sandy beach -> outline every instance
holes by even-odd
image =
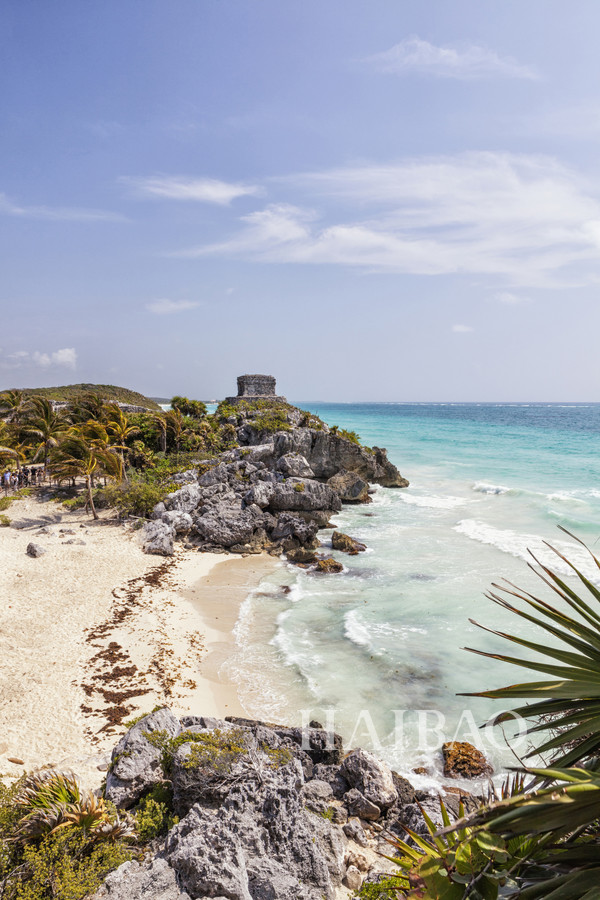
[[[165,558],[143,554],[133,524],[121,524],[104,512],[96,523],[86,512],[66,510],[59,502],[40,502],[35,496],[14,501],[8,512],[12,527],[0,529],[0,772],[12,775],[48,763],[73,767],[85,780],[96,781],[128,719],[166,703],[179,715],[187,712],[220,716],[243,713],[234,685],[222,680],[221,668],[233,645],[232,631],[242,601],[261,578],[276,567],[279,561],[266,555],[245,557],[187,551],[177,544],[175,557]],[[47,551],[35,559],[26,554],[30,541]]]

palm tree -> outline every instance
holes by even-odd
[[[152,416],[152,422],[158,433],[159,448],[161,452],[166,453],[167,447],[167,424],[166,415],[162,413]]]
[[[165,415],[167,432],[168,430],[172,435],[175,446],[176,454],[176,459],[178,460],[181,441],[185,430],[185,425],[183,417],[179,409],[169,410]]]
[[[129,424],[128,418],[121,408],[115,404],[108,404],[105,409],[107,419],[106,430],[117,442],[113,447],[118,448],[121,456],[124,480],[127,481],[127,477],[125,467],[125,454],[130,450],[126,445],[126,441],[131,437],[139,433],[140,429],[136,426]]]
[[[0,395],[0,417],[8,421],[18,421],[20,415],[23,410],[25,402],[23,392],[19,390],[9,390]]]
[[[19,455],[17,450],[14,445],[14,436],[4,420],[0,420],[0,460],[5,461],[6,459],[15,460],[13,459],[19,460]]]
[[[60,441],[68,431],[69,423],[61,413],[55,411],[50,401],[43,397],[32,397],[27,406],[27,416],[23,429],[24,436],[30,440],[34,450],[34,461],[43,456],[44,468],[47,464],[49,451],[57,447]]]
[[[82,477],[85,481],[86,491],[86,509],[90,507],[94,520],[99,518],[94,504],[92,491],[94,475],[102,474],[110,478],[117,479],[121,477],[122,466],[120,457],[110,449],[103,445],[101,439],[87,438],[80,432],[70,434],[62,440],[60,444],[53,453],[50,464],[50,471],[57,479]]]

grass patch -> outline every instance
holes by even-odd
[[[0,515],[0,527],[9,527],[11,523],[11,519],[5,514],[3,513],[1,514]]]
[[[0,498],[0,511],[4,511],[8,509],[11,505],[12,499],[11,497],[6,496]]]

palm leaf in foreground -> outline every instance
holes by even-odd
[[[546,544],[569,567],[591,597],[586,600],[578,595],[559,575],[532,555],[539,568],[529,566],[567,606],[568,612],[510,584],[493,586],[495,590],[486,594],[494,603],[538,627],[550,637],[554,645],[531,641],[516,635],[485,628],[489,632],[538,654],[535,660],[466,648],[471,652],[550,676],[552,679],[513,684],[499,689],[466,694],[509,701],[522,698],[530,703],[512,708],[512,713],[537,722],[528,729],[529,734],[544,732],[556,732],[528,755],[551,753],[551,764],[565,768],[600,754],[600,591],[588,578],[556,549]],[[505,595],[521,600],[521,606],[514,605]],[[495,718],[496,725],[510,717],[504,714]],[[600,570],[600,561],[589,551],[595,566]]]

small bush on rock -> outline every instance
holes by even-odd
[[[152,790],[141,799],[136,814],[136,831],[141,841],[145,843],[150,841],[171,828],[179,821],[177,816],[173,816],[172,793],[166,785],[158,784],[153,786]]]

